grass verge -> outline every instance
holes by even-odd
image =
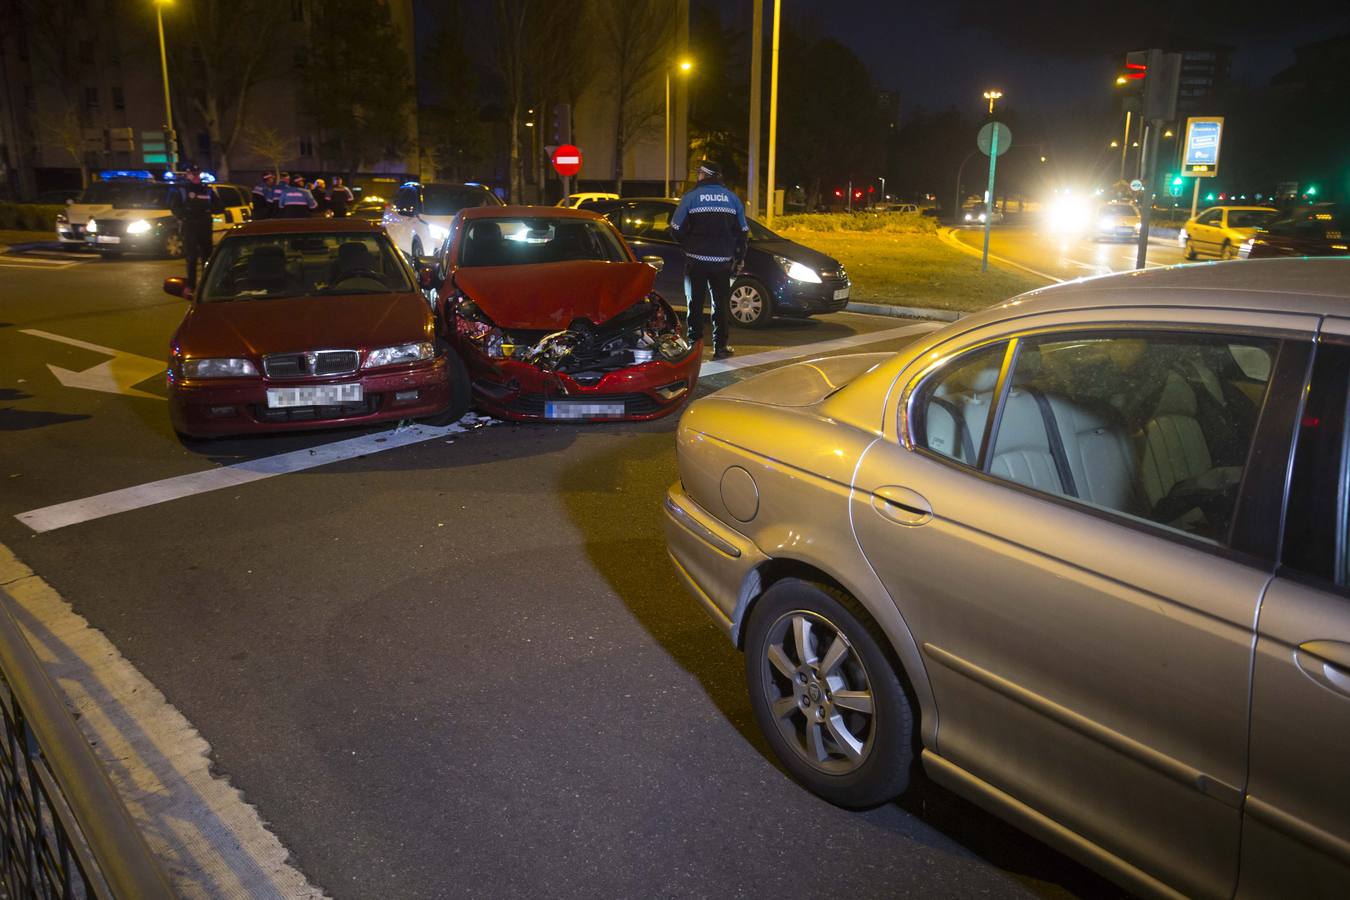
[[[49,231],[5,230],[0,230],[0,245],[13,245],[37,242],[47,242],[55,240],[55,235]]]
[[[887,231],[846,232],[812,231],[796,228],[783,228],[784,236],[838,259],[847,270],[853,285],[851,299],[858,302],[964,311],[977,311],[1028,290],[1046,285],[1046,281],[1027,274],[991,266],[988,272],[981,272],[979,259],[944,244],[935,233],[899,233]]]

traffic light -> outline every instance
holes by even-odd
[[[1176,107],[1181,66],[1181,54],[1165,52],[1159,49],[1127,52],[1122,87],[1129,97],[1141,96],[1140,111],[1147,121],[1169,121],[1176,118]],[[1134,106],[1128,99],[1127,105]]]
[[[1307,189],[1306,194],[1310,197],[1314,197],[1317,195],[1318,191],[1317,187],[1314,185],[1310,185]]]
[[[833,192],[837,198],[843,198],[843,193],[842,189],[837,189]]]

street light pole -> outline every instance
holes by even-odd
[[[763,0],[753,0],[751,61],[747,169],[747,208],[751,216],[759,216],[760,200],[760,136],[762,127],[761,108]]]
[[[166,129],[166,151],[168,170],[173,172],[177,167],[176,136],[172,136],[173,132],[173,124],[166,50],[163,25],[162,12],[163,6],[173,0],[155,0],[160,54],[163,79]]]
[[[1121,155],[1120,176],[1119,180],[1124,181],[1126,162],[1126,156],[1128,152],[1131,124],[1131,110],[1126,109],[1126,113],[1124,135],[1121,144]]]
[[[983,93],[983,97],[988,100],[988,111],[990,116],[993,117],[995,101],[1003,97],[1002,91],[996,90],[990,90]]]
[[[673,150],[671,136],[671,68],[667,65],[665,73],[665,141],[663,145],[665,170],[664,177],[664,197],[670,197],[670,186],[672,162],[671,158]],[[692,62],[686,59],[679,62],[679,70],[683,73],[688,73],[692,67]]]
[[[765,223],[772,227],[776,199],[775,180],[776,158],[776,130],[777,126],[779,47],[781,0],[774,0],[771,51],[771,69],[769,139],[767,166],[767,189]]]

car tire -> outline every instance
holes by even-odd
[[[764,327],[770,323],[773,317],[773,303],[771,294],[762,283],[753,278],[741,277],[734,281],[730,295],[729,318],[732,325],[753,328]]]
[[[164,257],[176,259],[182,257],[184,252],[183,239],[180,231],[175,229],[166,234],[162,240],[161,245],[161,253]]]
[[[752,608],[745,644],[747,685],[755,718],[778,759],[798,782],[830,803],[850,809],[869,808],[891,800],[906,790],[915,758],[913,705],[892,660],[885,634],[855,599],[835,588],[790,577],[774,584]],[[848,691],[847,707],[837,701]],[[842,637],[843,648],[834,649]]]
[[[447,375],[452,399],[450,404],[443,412],[422,419],[425,424],[435,427],[445,426],[456,422],[468,412],[471,405],[472,397],[469,375],[461,356],[448,343],[438,342],[439,349],[445,355],[447,363]]]
[[[1189,236],[1186,240],[1185,246],[1184,259],[1188,261],[1193,261],[1197,259],[1197,253],[1194,247],[1192,239]]]
[[[1230,240],[1225,240],[1222,245],[1219,255],[1219,259],[1224,260],[1232,260],[1237,258],[1236,250]]]

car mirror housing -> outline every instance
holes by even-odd
[[[186,290],[186,282],[183,277],[173,276],[164,279],[163,286],[164,292],[172,296],[183,297]]]
[[[649,255],[641,257],[641,262],[650,266],[658,273],[662,271],[666,262],[662,257],[654,255]]]

